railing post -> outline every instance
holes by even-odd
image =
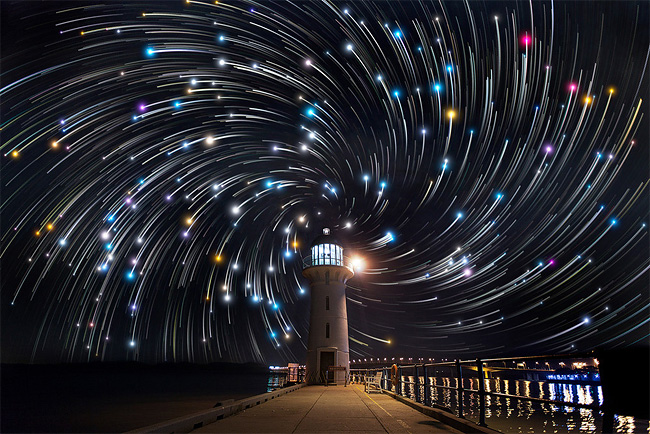
[[[483,362],[479,359],[476,360],[477,365],[477,369],[479,380],[479,421],[478,426],[487,426],[485,419],[485,386],[484,379]]]
[[[421,402],[420,397],[420,391],[419,372],[419,368],[417,364],[416,364],[414,368],[415,375],[414,382],[414,391],[415,401],[417,402]]]
[[[387,368],[384,368],[383,371],[382,379],[383,385],[382,389],[388,389],[388,372],[389,372]]]
[[[602,430],[603,433],[607,433],[614,432],[614,415],[611,411],[607,410],[606,409],[603,415]]]
[[[397,385],[396,389],[398,395],[403,395],[403,391],[402,372],[402,368],[400,365],[398,368],[398,372]]]
[[[430,406],[431,402],[430,391],[431,393],[429,382],[427,370],[427,366],[425,365],[423,366],[424,388],[424,402],[425,406]]]
[[[458,415],[460,418],[464,418],[463,401],[463,384],[462,367],[458,358],[455,362],[456,363],[457,373],[457,389],[458,411]]]

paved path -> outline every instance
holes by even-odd
[[[377,393],[365,394],[362,385],[349,385],[348,387],[338,386],[309,386],[263,404],[256,406],[194,431],[198,433],[300,433],[350,432],[363,433],[461,433],[456,430],[407,406],[386,395]]]

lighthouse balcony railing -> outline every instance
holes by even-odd
[[[303,258],[303,269],[316,266],[339,266],[347,268],[351,271],[354,271],[352,261],[350,257],[346,256],[342,256],[337,257],[326,255],[310,255]]]

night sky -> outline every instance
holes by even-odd
[[[309,288],[300,270],[311,241],[327,226],[364,265],[348,285],[351,357],[465,357],[538,354],[624,347],[648,342],[650,294],[648,105],[649,7],[647,2],[335,2],[188,1],[168,2],[2,2],[1,162],[2,358],[3,362],[46,362],[136,360],[145,362],[304,361],[309,317]]]

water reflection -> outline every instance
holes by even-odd
[[[503,432],[524,433],[557,433],[572,432],[589,433],[600,432],[602,428],[602,414],[597,410],[575,407],[570,405],[556,406],[558,405],[487,395],[486,400],[486,421],[488,426]],[[602,406],[603,398],[601,386],[558,383],[551,383],[543,381],[485,379],[485,390],[493,392],[585,404],[597,403]],[[423,384],[449,387],[454,389],[432,387],[430,393],[431,403],[449,408],[457,413],[458,409],[457,393],[455,389],[458,385],[458,379],[446,377],[419,377],[419,395],[421,401],[424,394]],[[648,422],[636,420],[632,417],[618,416],[615,421],[615,431],[623,433],[644,432],[648,432]],[[479,413],[479,394],[465,391],[463,399],[464,417],[478,423]],[[479,378],[463,378],[464,389],[479,389]],[[411,399],[415,399],[416,384],[404,384],[404,394],[408,395]],[[404,376],[403,381],[411,383],[415,383],[414,376]]]
[[[626,433],[630,433],[641,432],[635,430],[635,420],[633,417],[621,416],[615,416],[615,428],[616,432]]]

